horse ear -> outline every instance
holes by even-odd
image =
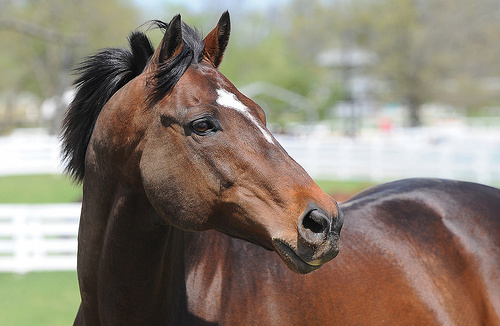
[[[165,62],[176,55],[182,47],[183,42],[182,37],[182,28],[181,15],[175,15],[168,25],[163,38],[160,44],[154,54],[154,57],[156,57],[156,63],[161,63]]]
[[[204,41],[205,46],[204,51],[204,57],[210,61],[216,69],[220,65],[227,45],[229,40],[230,32],[230,17],[228,11],[227,11],[222,14],[217,25],[206,37]]]

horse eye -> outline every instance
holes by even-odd
[[[191,128],[196,134],[201,135],[206,135],[211,132],[217,130],[216,126],[213,122],[208,119],[204,118],[197,120],[192,123]]]

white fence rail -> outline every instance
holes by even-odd
[[[0,137],[0,175],[43,174],[60,174],[63,170],[60,154],[59,143],[59,139],[55,136],[46,135],[40,130],[32,131],[21,131],[6,137]]]
[[[500,131],[457,130],[422,130],[414,132],[403,131],[389,135],[375,135],[354,140],[348,138],[327,136],[318,134],[302,136],[277,135],[278,140],[294,159],[298,161],[313,177],[327,179],[357,179],[381,181],[410,177],[436,177],[468,180],[488,184],[500,184]],[[60,174],[63,169],[60,160],[58,137],[41,134],[30,134],[18,133],[8,137],[0,137],[0,175],[47,173]]]
[[[368,180],[377,182],[412,177],[433,177],[466,180],[491,185],[500,185],[500,134],[485,134],[469,138],[465,135],[450,138],[444,137],[422,137],[417,135],[392,137],[373,137],[354,140],[340,137],[307,137],[277,136],[278,140],[288,152],[312,177],[321,179]]]
[[[0,205],[0,272],[10,272],[23,273],[34,271],[76,270],[77,239],[78,227],[81,205],[80,203],[69,204],[20,205]]]

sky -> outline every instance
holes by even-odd
[[[211,0],[144,0],[132,0],[136,5],[143,8],[147,11],[152,12],[164,8],[166,4],[175,5],[179,5],[185,6],[193,12],[197,13],[209,2],[213,3],[217,1]],[[233,1],[231,2],[238,6],[248,10],[265,10],[272,6],[280,5],[289,2],[289,0],[242,0],[238,1]],[[229,9],[230,10],[232,5],[228,5]],[[230,3],[228,0],[227,2],[228,4]]]

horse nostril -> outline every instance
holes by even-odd
[[[302,224],[304,228],[309,230],[314,233],[324,233],[327,225],[324,224],[326,224],[323,217],[318,216],[318,212],[316,210],[312,211],[304,217]]]
[[[331,218],[323,212],[317,209],[313,209],[308,212],[302,216],[299,222],[299,233],[303,240],[312,245],[318,245],[322,243],[327,237],[330,231]]]

